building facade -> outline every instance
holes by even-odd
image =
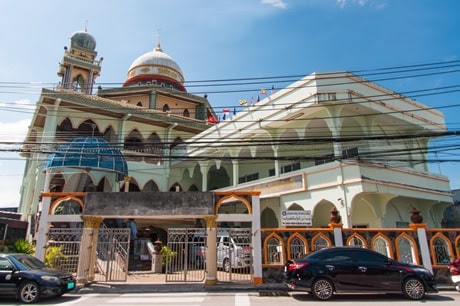
[[[178,64],[158,46],[134,60],[121,87],[113,88],[94,88],[101,71],[102,59],[97,59],[96,40],[86,30],[74,33],[59,66],[60,84],[54,89],[43,89],[25,141],[23,156],[27,159],[21,191],[20,213],[33,224],[38,224],[38,217],[43,213],[42,192],[149,192],[153,191],[210,192],[260,192],[261,228],[300,227],[328,227],[331,210],[337,211],[345,228],[381,228],[408,227],[410,214],[414,208],[420,211],[429,227],[440,227],[445,208],[453,204],[448,178],[430,172],[426,163],[429,141],[446,131],[443,114],[422,104],[347,72],[313,73],[275,92],[261,92],[262,99],[237,113],[231,119],[217,122],[215,112],[206,97],[187,93],[183,74]],[[111,165],[100,166],[95,160],[101,153],[91,147],[76,161],[76,150],[67,155],[62,152],[63,146],[78,138],[103,140],[122,157]],[[84,201],[72,199],[51,205],[54,213],[82,214]],[[228,205],[223,213],[244,214],[245,205]],[[154,226],[166,229],[182,221],[158,221]],[[153,222],[139,216],[135,220],[138,226],[148,226]],[[193,225],[196,220],[183,220],[182,226]],[[228,226],[245,227],[241,222],[233,221]],[[120,171],[117,163],[126,163],[126,169]]]

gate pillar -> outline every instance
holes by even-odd
[[[83,229],[81,238],[80,251],[80,255],[78,264],[77,275],[77,282],[85,284],[90,281],[94,280],[94,269],[96,257],[96,250],[98,235],[98,229],[103,219],[102,217],[92,216],[82,216],[83,223]]]
[[[252,195],[252,223],[253,253],[253,284],[263,284],[262,263],[262,243],[260,227],[261,227],[260,220],[260,214],[261,216],[260,207],[260,192],[254,192]]]
[[[45,258],[47,239],[50,224],[49,223],[49,214],[51,199],[50,195],[44,195],[42,202],[42,211],[40,216],[38,229],[37,234],[36,248],[35,255],[39,260],[45,261]]]
[[[216,249],[217,241],[217,227],[216,216],[205,216],[204,218],[206,222],[206,232],[207,236],[206,243],[206,264],[207,270],[205,282],[205,285],[217,285],[217,247]]]

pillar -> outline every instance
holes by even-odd
[[[239,171],[239,164],[238,160],[232,160],[233,177],[232,180],[232,186],[236,186],[238,185]]]
[[[261,228],[260,219],[261,214],[260,209],[260,199],[259,197],[260,193],[252,194],[252,228],[253,250],[253,284],[263,284],[262,259],[262,248],[261,233],[260,226]]]
[[[96,251],[98,236],[98,229],[104,217],[94,216],[82,216],[83,222],[83,229],[80,246],[80,255],[78,264],[77,275],[77,282],[85,284],[89,282],[94,280],[94,269],[96,258]]]
[[[208,167],[206,164],[205,166],[201,165],[200,164],[200,169],[202,176],[202,190],[203,192],[207,191],[207,183],[208,185],[207,174]]]
[[[48,235],[49,225],[49,213],[51,201],[51,197],[48,195],[42,197],[42,208],[41,213],[39,219],[39,223],[37,232],[36,236],[37,236],[36,244],[35,257],[43,261],[45,261],[46,246],[48,239],[47,240]]]
[[[216,285],[218,280],[217,279],[217,227],[216,216],[205,216],[204,218],[206,222],[206,227],[207,241],[206,245],[207,249],[206,254],[206,263],[207,269],[206,274],[205,285]]]
[[[343,243],[342,232],[343,224],[341,223],[331,223],[330,222],[329,227],[333,229],[334,240],[334,244],[336,247],[340,247],[344,246]]]
[[[410,225],[411,228],[416,230],[422,261],[423,266],[430,271],[433,272],[430,249],[428,244],[428,240],[426,232],[427,224],[423,223],[423,218],[420,213],[416,208],[413,208],[411,212],[410,218],[412,222]]]
[[[334,241],[334,245],[337,247],[341,247],[345,244],[343,244],[342,231],[343,225],[341,222],[341,216],[339,215],[339,211],[337,210],[335,206],[331,209],[330,222],[329,226],[332,230],[333,228]]]

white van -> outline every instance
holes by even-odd
[[[219,230],[217,240],[217,268],[223,269],[224,271],[228,272],[232,269],[250,269],[252,262],[252,248],[250,242],[250,240],[247,235],[231,235],[226,231]],[[198,267],[203,267],[206,262],[206,252],[205,237],[201,235],[194,236],[189,252],[189,256],[191,263]]]
[[[248,240],[243,238],[239,236],[232,236],[226,234],[217,237],[217,267],[222,269],[228,273],[231,269],[237,269],[250,268],[252,263],[252,248]]]

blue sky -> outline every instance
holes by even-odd
[[[97,82],[106,86],[117,86],[125,80],[128,68],[137,57],[153,49],[160,38],[161,46],[182,68],[186,81],[306,75],[316,72],[344,70],[357,71],[460,60],[460,18],[460,1],[454,0],[181,0],[99,0],[71,2],[56,0],[18,0],[0,2],[1,49],[0,55],[0,142],[23,140],[42,86],[51,88],[60,81],[57,74],[58,64],[73,32],[86,28],[97,40],[98,57],[103,57],[102,73]],[[18,206],[19,192],[25,162],[18,154],[0,151],[0,207]],[[458,67],[452,67],[452,73],[429,75],[425,77],[410,75],[406,78],[377,82],[390,89],[399,92],[460,85],[460,73],[455,71]],[[460,112],[459,92],[454,90],[450,93],[437,93],[416,98],[429,107],[450,107],[440,109],[444,114],[449,131],[459,130]],[[238,106],[238,99],[250,99],[260,88],[246,86],[249,90],[229,93],[209,93],[208,98],[218,113],[222,107]],[[431,171],[449,176],[452,189],[460,188],[460,161],[430,164]],[[455,145],[456,137],[445,140]],[[283,87],[289,84],[277,83],[275,87]]]

